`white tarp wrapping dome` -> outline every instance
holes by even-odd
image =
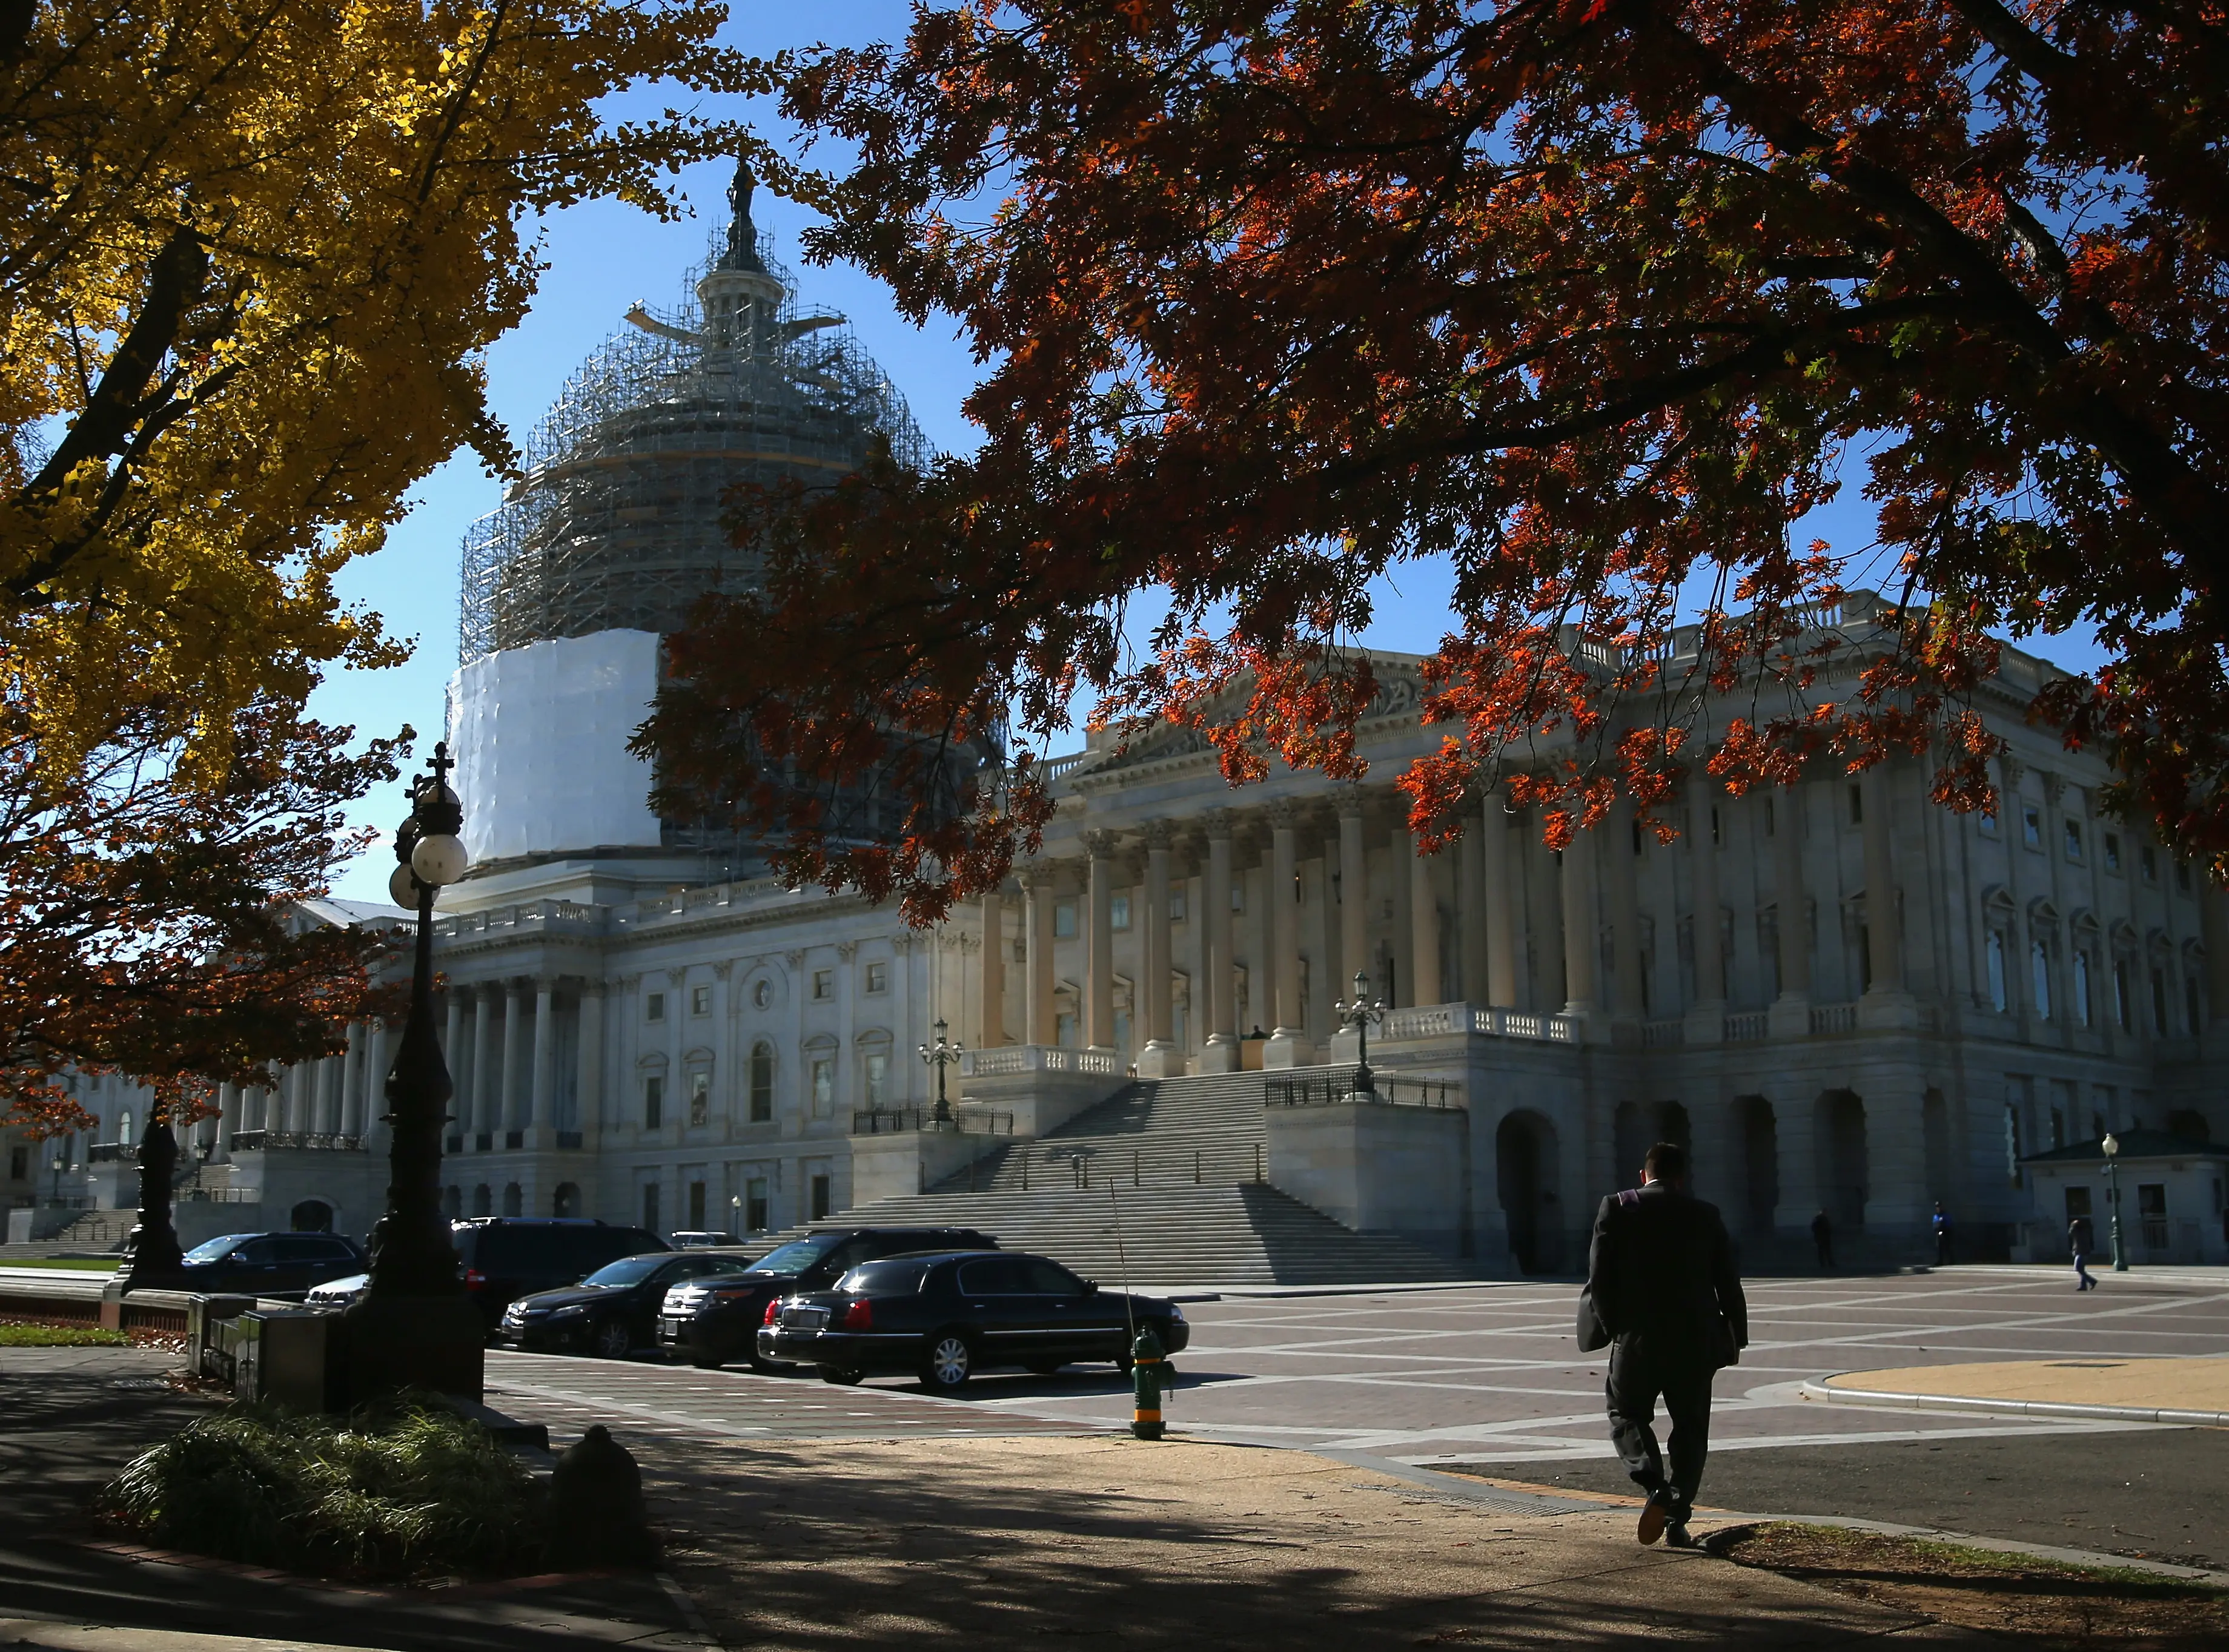
[[[658,634],[640,630],[611,630],[496,651],[465,665],[450,682],[450,740],[457,762],[454,784],[464,803],[463,841],[474,866],[524,856],[659,846],[660,823],[647,804],[652,767],[625,750],[634,730],[648,714],[657,684]]]

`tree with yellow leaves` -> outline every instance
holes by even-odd
[[[328,665],[375,666],[400,657],[375,616],[344,608],[332,592],[335,572],[378,545],[411,487],[463,444],[501,470],[513,451],[485,407],[482,351],[523,316],[539,273],[530,219],[591,196],[615,196],[665,216],[678,210],[665,179],[685,163],[748,144],[734,126],[686,111],[635,124],[607,122],[598,101],[630,86],[665,86],[697,98],[764,90],[769,68],[716,43],[725,6],[705,0],[0,0],[0,686],[16,818],[38,822],[42,799],[74,797],[111,761],[119,729],[178,787],[217,792],[235,781],[239,739],[299,705]],[[42,892],[9,881],[52,862],[0,847],[0,912],[36,909]]]

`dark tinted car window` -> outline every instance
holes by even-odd
[[[1042,1258],[1026,1257],[1016,1259],[1021,1263],[1028,1291],[1037,1293],[1066,1296],[1078,1296],[1083,1293],[1082,1283],[1079,1278],[1057,1265]]]
[[[904,1259],[886,1259],[868,1262],[851,1271],[839,1283],[839,1288],[846,1291],[871,1296],[896,1296],[919,1293],[929,1265],[921,1261]]]
[[[968,1295],[1005,1295],[1025,1294],[1035,1289],[1029,1283],[1022,1258],[1004,1256],[973,1258],[962,1264],[959,1280],[962,1292]]]
[[[266,1238],[252,1239],[234,1253],[241,1262],[259,1265],[271,1265],[281,1260],[283,1255],[277,1239]]]
[[[275,1240],[280,1259],[292,1263],[322,1263],[350,1255],[344,1246],[334,1239],[319,1237],[288,1235]]]

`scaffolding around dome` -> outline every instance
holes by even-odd
[[[839,316],[800,309],[793,284],[749,220],[749,176],[740,169],[730,197],[735,216],[690,283],[695,296],[673,311],[654,312],[643,306],[573,375],[526,443],[525,471],[500,506],[467,531],[463,553],[459,661],[468,663],[500,650],[613,629],[672,631],[703,592],[752,582],[757,555],[731,541],[723,523],[727,492],[741,482],[772,483],[786,476],[830,483],[860,466],[878,432],[902,462],[921,463],[925,444],[903,398]]]

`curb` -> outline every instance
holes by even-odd
[[[1816,1380],[1805,1380],[1800,1387],[1803,1399],[1830,1403],[1941,1410],[2040,1418],[2080,1418],[2119,1421],[2229,1428],[2229,1412],[2106,1405],[2066,1402],[2036,1401],[1834,1387]]]
[[[2033,1544],[2016,1540],[1982,1537],[1943,1529],[1831,1515],[1779,1514],[1768,1515],[1697,1508],[1697,1514],[1731,1522],[1704,1536],[1705,1546],[1721,1532],[1765,1524],[1797,1524],[1913,1538],[1981,1552],[2024,1557],[2096,1569],[2130,1570],[2157,1575],[2165,1578],[2229,1591],[2229,1573],[2104,1552]]]

